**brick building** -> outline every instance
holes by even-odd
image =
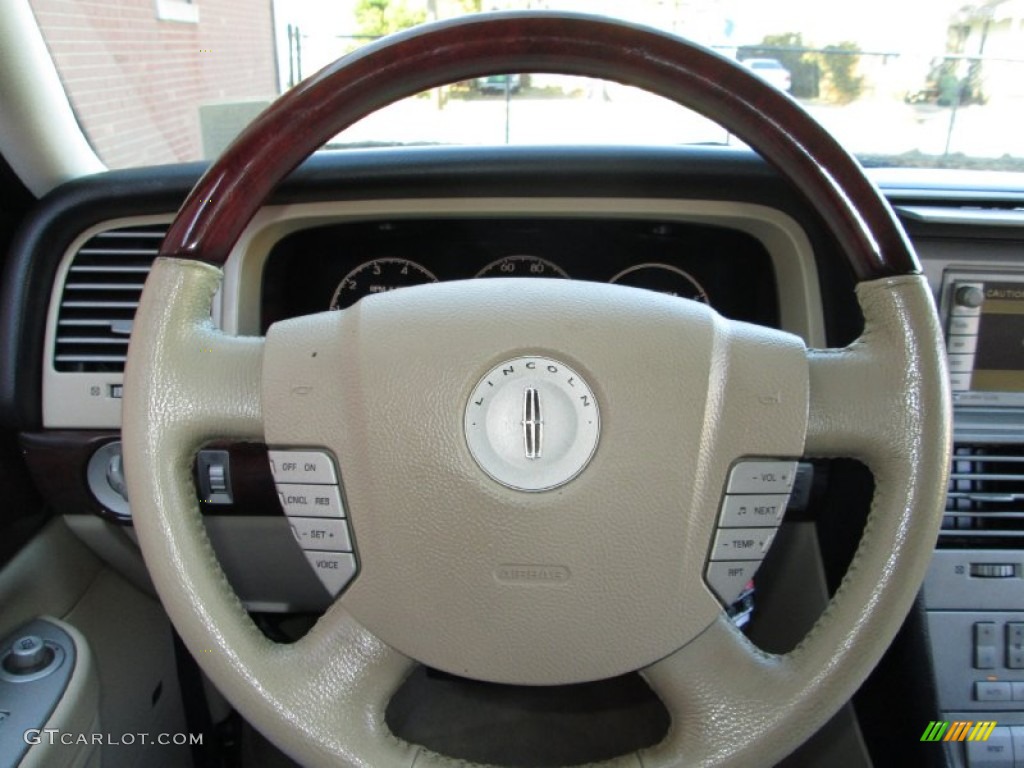
[[[270,101],[278,94],[271,0],[31,0],[31,5],[80,121],[100,157],[112,168],[196,160],[204,156],[200,108],[229,103]]]

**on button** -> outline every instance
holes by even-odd
[[[337,484],[337,477],[332,459],[328,453],[321,451],[268,450],[268,458],[275,483]]]

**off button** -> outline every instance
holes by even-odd
[[[339,518],[345,517],[345,512],[338,487],[332,486],[301,484],[278,484],[277,489],[282,507],[286,515],[304,517]]]
[[[268,459],[275,483],[298,483],[335,485],[338,481],[333,462],[329,454],[318,451],[268,450]]]

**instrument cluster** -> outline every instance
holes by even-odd
[[[263,272],[261,324],[263,332],[276,320],[331,309],[345,309],[370,295],[443,280],[519,277],[592,280],[638,287],[710,304],[724,316],[767,325],[778,325],[777,292],[770,258],[763,245],[753,236],[733,229],[688,223],[621,219],[463,218],[356,221],[315,227],[290,234],[274,245]]]

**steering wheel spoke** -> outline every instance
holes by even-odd
[[[864,333],[851,345],[841,349],[812,350],[807,353],[810,372],[810,406],[805,453],[811,457],[848,457],[862,460],[873,472],[888,472],[905,465],[909,471],[920,457],[908,453],[915,437],[919,437],[936,409],[943,409],[949,417],[948,376],[943,355],[935,353],[931,346],[943,339],[932,309],[930,292],[924,278],[919,276],[878,280],[859,284],[857,294],[865,319]],[[923,449],[940,450],[948,446],[936,435]],[[912,331],[910,317],[929,316],[929,326],[918,323]]]
[[[173,431],[188,456],[204,442],[212,439],[251,440],[263,440],[260,393],[263,339],[255,337],[233,337],[216,330],[210,316],[212,298],[221,280],[221,270],[198,262],[164,258],[156,260],[145,290],[152,296],[159,295],[161,299],[144,302],[137,314],[125,379],[137,382],[134,387],[125,387],[126,411],[130,413],[134,402],[144,402],[149,413],[147,424],[125,421],[124,429],[129,435],[143,429],[148,441],[160,439],[161,432]],[[146,370],[146,377],[133,375],[134,370]]]

